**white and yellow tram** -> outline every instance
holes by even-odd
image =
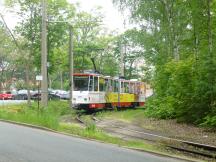
[[[74,108],[90,110],[103,108],[126,107],[132,107],[143,106],[145,102],[145,84],[142,82],[134,80],[124,80],[126,79],[107,77],[99,74],[83,73],[75,73],[73,77],[74,78],[74,82],[73,101]]]

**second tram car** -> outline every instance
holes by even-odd
[[[135,80],[127,80],[120,78],[114,78],[93,73],[75,73],[73,77],[74,79],[73,103],[73,106],[78,109],[84,109],[89,110],[107,108],[113,108],[118,107],[116,108],[125,107],[132,107],[143,106],[145,102],[145,84],[142,82]]]

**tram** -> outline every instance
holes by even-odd
[[[134,79],[132,80],[128,80],[118,77],[104,76],[100,74],[88,72],[78,73],[73,74],[74,82],[73,100],[72,103],[74,108],[79,109],[84,109],[89,110],[109,108],[113,108],[134,107],[143,106],[145,102],[145,83],[141,82]]]

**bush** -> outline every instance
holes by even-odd
[[[153,97],[147,100],[146,105],[146,115],[150,117],[152,117],[164,119],[170,119],[174,118],[176,114],[175,115],[174,105],[176,101],[173,97],[169,96],[169,97],[159,99],[155,97]]]
[[[199,125],[212,128],[216,128],[216,110],[213,110],[212,112],[205,117],[203,119],[202,123]]]

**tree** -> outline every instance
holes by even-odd
[[[50,88],[55,88],[68,89],[68,77],[69,73],[68,56],[68,45],[69,37],[68,22],[72,21],[74,29],[74,59],[76,72],[94,68],[91,62],[92,57],[96,58],[96,63],[100,70],[106,74],[116,74],[117,64],[116,60],[112,57],[113,53],[113,49],[109,47],[115,37],[108,34],[104,28],[100,26],[103,18],[100,8],[96,8],[93,13],[81,12],[76,11],[77,6],[70,4],[65,0],[50,0],[48,3],[48,15],[49,19],[48,28],[48,60],[50,65],[48,69],[49,73],[49,83]],[[41,20],[40,1],[38,0],[31,1],[25,0],[8,0],[7,3],[9,7],[20,6],[20,10],[17,14],[21,16],[21,21],[16,28],[16,36],[25,41],[22,47],[25,51],[28,51],[28,60],[25,65],[29,65],[30,74],[34,74],[29,76],[30,80],[35,80],[33,75],[38,74],[40,65],[40,32]],[[108,60],[113,63],[115,68],[109,68],[110,64],[106,64],[107,59]]]
[[[17,51],[17,50],[9,34],[3,24],[0,22],[0,60],[0,81],[1,79],[0,87],[0,91],[5,90],[10,90],[10,86],[13,81],[12,77],[13,78],[15,76],[16,72],[16,67],[17,67],[16,63],[15,63],[18,57],[16,53]],[[12,48],[9,48],[10,47]]]
[[[185,1],[181,0],[154,0],[150,1],[146,0],[114,0],[114,3],[122,9],[129,9],[131,12],[131,20],[139,26],[139,27],[134,34],[134,41],[141,45],[144,49],[144,54],[145,62],[147,62],[154,67],[153,73],[154,99],[150,103],[154,105],[153,114],[159,117],[168,118],[176,118],[179,120],[197,123],[201,123],[205,121],[205,117],[214,112],[216,99],[215,78],[216,71],[215,66],[215,47],[213,43],[216,39],[213,33],[215,25],[214,20],[216,14],[214,8],[216,4],[216,0],[202,0],[198,1],[194,0]]]

